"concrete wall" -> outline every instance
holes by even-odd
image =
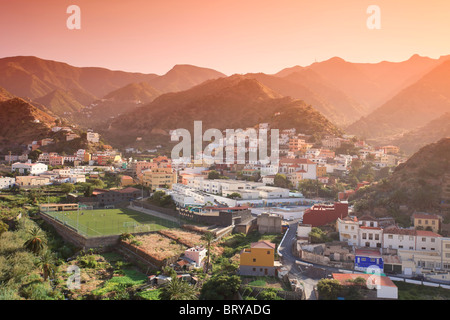
[[[78,247],[86,249],[95,248],[105,248],[111,247],[117,245],[119,239],[119,235],[105,236],[88,238],[81,235],[77,233],[75,229],[73,229],[69,226],[65,225],[49,216],[44,213],[39,212],[39,216],[47,223],[54,227],[57,233],[66,241]]]

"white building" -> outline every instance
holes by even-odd
[[[17,172],[21,174],[32,175],[38,175],[47,171],[49,167],[45,164],[41,163],[22,163],[18,162],[13,164],[12,163],[11,171],[13,172]]]
[[[184,254],[185,257],[195,262],[197,268],[203,266],[203,261],[207,255],[207,249],[202,246],[195,246],[197,247],[190,248],[185,251]]]
[[[7,189],[11,187],[15,184],[15,178],[7,177],[0,177],[0,189]]]

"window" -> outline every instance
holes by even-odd
[[[420,248],[423,250],[426,250],[426,248],[424,247]]]
[[[423,237],[422,240],[422,242],[426,242],[426,238]]]
[[[403,245],[399,245],[399,249],[403,249]]]
[[[428,220],[425,220],[425,224],[428,225]]]
[[[272,253],[269,251],[271,250],[267,251],[267,255],[268,254]]]
[[[398,238],[399,240],[403,240],[403,236],[398,236]]]
[[[393,239],[393,235],[388,235],[388,239]]]
[[[435,220],[430,221],[432,222],[432,225],[435,225]]]
[[[413,250],[413,247],[411,246],[410,245],[409,250]]]
[[[431,242],[435,243],[433,242],[435,242],[435,238],[431,238]]]
[[[373,235],[371,232],[369,235],[369,240],[373,240]]]
[[[368,234],[364,233],[363,232],[362,239],[367,239],[367,235]]]
[[[379,234],[375,234],[375,240],[379,240],[380,236],[379,238]]]
[[[418,224],[422,224],[422,220],[420,218],[418,221]]]
[[[354,230],[354,226],[351,226],[351,230]]]
[[[409,240],[412,241],[414,240],[414,237],[413,236],[409,236]]]
[[[345,226],[344,229],[347,230],[348,228],[348,226]]]
[[[256,262],[256,260],[257,259],[253,258],[253,262]]]

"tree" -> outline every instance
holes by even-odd
[[[326,235],[324,231],[317,227],[313,227],[310,232],[309,235],[311,239],[311,243],[323,243],[328,241],[329,239],[327,235]]]
[[[40,253],[44,250],[45,244],[45,239],[40,228],[36,227],[31,228],[28,232],[30,234],[30,238],[24,243],[24,247],[28,250],[29,250],[35,254],[39,254]]]
[[[185,281],[182,278],[172,277],[170,282],[165,286],[161,289],[160,298],[162,300],[196,300],[197,298],[196,292],[196,288]]]
[[[28,158],[30,159],[34,162],[36,162],[41,154],[42,154],[42,151],[39,149],[37,149],[32,151],[28,154]]]
[[[239,276],[235,275],[216,275],[214,276],[204,283],[200,292],[200,299],[211,300],[220,300],[235,299],[235,296],[239,289],[241,284],[241,280]]]
[[[69,183],[65,183],[61,184],[61,190],[66,194],[68,194],[74,191],[75,190],[75,186],[73,184]]]
[[[274,178],[274,186],[277,187],[290,189],[292,188],[292,184],[291,183],[286,177],[284,174],[276,174]]]
[[[209,267],[210,263],[210,250],[211,244],[214,239],[214,237],[213,233],[209,232],[207,232],[202,235],[201,240],[206,241],[207,243],[207,259],[205,267],[206,272],[208,272]]]
[[[56,273],[57,268],[55,264],[55,259],[51,252],[47,250],[44,254],[41,255],[39,259],[38,266],[42,269],[44,281],[47,281],[47,279],[53,277]]]
[[[282,298],[277,295],[277,290],[276,290],[273,288],[268,288],[260,293],[257,298],[259,300],[283,300]]]
[[[227,198],[234,199],[241,199],[242,197],[239,193],[235,192],[232,193],[227,196]]]
[[[208,179],[219,179],[220,177],[220,176],[219,172],[215,171],[216,170],[211,170],[208,174]]]
[[[321,300],[336,300],[342,288],[342,287],[338,281],[334,279],[322,279],[318,282],[317,287],[318,292]]]
[[[9,225],[0,220],[0,235],[5,232],[8,231],[9,226],[7,226]]]

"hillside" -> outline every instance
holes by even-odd
[[[50,127],[54,125],[56,119],[52,116],[20,98],[15,98],[0,102],[0,148],[7,146],[12,146],[30,142],[39,139],[46,138],[50,131]]]
[[[42,97],[35,99],[34,101],[41,104],[45,106],[54,113],[59,116],[64,117],[70,118],[84,108],[84,106],[78,102],[76,98],[72,92],[59,89],[57,89]]]
[[[449,59],[450,56],[444,56],[438,59],[434,59],[414,55],[410,59],[400,62],[392,62],[384,61],[377,63],[355,63],[346,61],[340,58],[335,57],[325,61],[317,62],[305,67],[297,66],[285,69],[277,73],[276,76],[281,77],[286,77],[293,73],[307,70],[311,70],[330,83],[366,109],[370,112],[380,106],[403,89],[417,81],[424,75],[443,62]]]
[[[212,69],[199,67],[191,65],[176,65],[165,74],[161,76],[155,78],[148,81],[149,84],[155,88],[163,92],[176,92],[186,90],[204,82],[211,79],[215,79],[220,78],[226,76],[224,74]]]
[[[76,91],[96,97],[102,97],[112,91],[133,82],[145,82],[158,76],[155,74],[147,74],[118,71],[112,71],[104,68],[86,67],[75,67],[65,63],[28,56],[18,56],[0,59],[0,86],[2,86],[15,95],[22,97],[27,97],[34,99],[41,97],[57,89],[61,89],[67,91]]]
[[[5,89],[1,87],[0,88],[0,102],[3,101],[4,101],[14,98],[14,96],[9,92]]]
[[[252,127],[260,123],[267,122],[271,123],[273,128],[281,129],[294,127],[300,132],[310,134],[341,133],[338,129],[319,112],[302,101],[282,96],[254,79],[250,79],[240,75],[235,75],[230,77],[211,80],[188,90],[176,93],[170,93],[162,95],[149,104],[119,117],[113,121],[109,129],[105,134],[116,137],[124,143],[130,143],[138,137],[150,141],[152,135],[164,136],[167,141],[169,140],[169,131],[178,128],[184,128],[192,131],[194,122],[200,119],[203,123],[203,131],[209,128],[226,129],[234,129]]]
[[[401,137],[389,142],[395,145],[400,147],[406,154],[412,154],[419,150],[422,147],[426,145],[431,143],[436,142],[443,138],[450,138],[450,111],[437,118],[431,121],[426,125],[415,130],[409,132],[405,134]]]
[[[386,180],[381,182],[376,185],[358,190],[354,198],[357,211],[362,212],[366,211],[371,212],[384,212],[387,214],[393,215],[403,221],[408,221],[410,215],[416,211],[424,211],[444,214],[448,214],[440,205],[448,191],[446,185],[445,175],[450,172],[450,137],[423,147],[404,163],[397,166],[391,176]],[[406,206],[407,210],[401,211],[400,206]]]
[[[37,58],[32,56],[17,56],[0,59],[0,87],[3,87],[13,95],[45,105],[50,110],[58,115],[78,120],[78,116],[72,116],[78,111],[105,96],[114,100],[114,104],[118,101],[124,102],[124,99],[139,100],[143,103],[148,103],[163,92],[179,91],[188,89],[207,80],[226,76],[221,73],[211,69],[187,65],[176,65],[164,75],[138,73],[134,72],[114,71],[105,68],[87,67],[75,67],[65,63]],[[114,110],[128,109],[132,106],[121,106],[113,105]],[[110,113],[108,117],[115,116],[119,113],[115,111]],[[99,108],[99,113],[107,108]],[[81,118],[83,124],[86,119]],[[102,123],[105,117],[101,117]]]
[[[335,124],[339,126],[344,126],[360,118],[362,114],[357,108],[353,108],[354,104],[345,98],[345,94],[340,95],[338,99],[330,99],[335,91],[332,87],[327,85],[323,79],[313,79],[313,77],[308,78],[303,75],[299,75],[298,73],[294,73],[284,78],[267,75],[263,73],[251,73],[242,75],[242,76],[249,79],[254,79],[269,88],[284,96],[288,96],[295,99],[301,99],[306,103],[311,105]],[[341,108],[344,104],[347,108]]]
[[[299,72],[292,73],[283,78],[294,83],[303,85],[320,96],[332,106],[334,115],[330,115],[330,119],[335,123],[342,124],[348,124],[358,119],[367,112],[366,108],[361,104],[331,83],[326,80],[316,72],[310,69],[306,69]],[[322,111],[323,110],[318,109],[320,111],[326,115],[328,114]]]
[[[148,103],[152,101],[157,97],[162,94],[162,92],[154,88],[149,84],[144,82],[139,83],[132,83],[125,86],[119,89],[113,91],[104,96],[104,99],[116,102],[135,102]]]
[[[412,85],[404,89],[397,95],[367,116],[363,118],[351,125],[346,129],[347,132],[368,138],[376,138],[399,134],[418,128],[437,118],[450,110],[450,61],[446,61],[421,78],[421,79]]]

